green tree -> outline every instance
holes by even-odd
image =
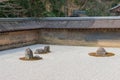
[[[65,0],[58,0],[60,1],[56,0],[49,0],[49,1],[51,5],[50,8],[51,6],[51,10],[52,14],[56,15],[54,16],[60,16],[58,17],[65,16],[65,14],[62,9],[62,7],[64,7],[65,2],[64,4]]]
[[[44,3],[40,0],[14,0],[17,4],[23,7],[26,11],[27,18],[28,17],[40,17],[44,15],[42,13],[45,11],[46,11]]]

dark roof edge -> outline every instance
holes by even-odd
[[[109,9],[110,10],[112,10],[119,7],[120,5],[120,4],[117,5]]]
[[[40,20],[62,20],[60,21],[65,20],[120,20],[120,16],[111,16],[107,17],[105,16],[103,17],[47,17],[33,18],[28,18],[30,17],[26,18],[0,18],[0,21],[27,21]]]

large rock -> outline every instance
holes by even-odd
[[[34,53],[36,54],[40,54],[44,53],[44,50],[42,49],[36,49]]]
[[[106,50],[103,48],[101,47],[97,49],[96,54],[99,55],[105,55],[106,54]]]
[[[33,53],[31,49],[29,48],[28,47],[25,51],[25,59],[33,59]]]
[[[45,46],[44,49],[45,54],[46,53],[50,52],[50,46]]]

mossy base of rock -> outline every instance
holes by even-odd
[[[88,54],[91,56],[98,57],[110,57],[116,55],[114,53],[108,52],[104,55],[97,55],[96,52],[92,52]]]
[[[44,59],[41,57],[34,57],[31,59],[27,59],[24,57],[20,57],[22,58],[18,58],[21,60],[26,61],[34,61]]]

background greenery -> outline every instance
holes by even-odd
[[[117,5],[120,1],[118,0],[7,0],[9,1],[0,2],[0,17],[60,17],[69,16],[67,15],[71,13],[71,11],[69,10],[81,10],[86,11],[86,15],[89,16],[110,16],[110,14],[109,9],[114,6]],[[78,8],[71,9],[71,8],[75,6]]]

